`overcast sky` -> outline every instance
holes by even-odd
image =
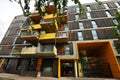
[[[0,41],[1,41],[7,30],[11,22],[16,15],[21,15],[22,13],[22,11],[18,4],[14,2],[10,2],[9,0],[1,0],[0,3]],[[88,3],[96,1],[94,0],[80,0],[82,4],[83,3]],[[69,3],[67,4],[73,5],[73,3]],[[103,1],[107,1],[105,0],[100,0]]]

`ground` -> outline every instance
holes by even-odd
[[[12,74],[4,73],[0,73],[0,80],[120,80],[120,79],[104,78],[81,78],[67,77],[56,78],[48,77],[38,77],[40,78],[33,77],[23,76]]]

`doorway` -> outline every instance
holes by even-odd
[[[117,69],[119,72],[119,65],[117,60],[113,49],[110,41],[106,40],[107,41],[99,41],[83,42],[77,42],[78,53],[79,57],[78,62],[82,64],[81,68],[82,67],[83,78],[84,77],[111,77],[118,78],[120,74],[120,73],[117,72]]]

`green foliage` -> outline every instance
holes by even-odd
[[[114,28],[114,33],[117,38],[120,39],[120,12],[117,12],[115,16],[116,21],[117,19],[118,24],[113,23],[115,24],[113,25],[117,27]]]
[[[48,3],[53,2],[54,8],[53,14],[58,16],[59,12],[58,14],[58,11],[61,11],[64,16],[64,12],[66,5],[67,7],[68,0],[8,0],[12,2],[13,2],[13,1],[18,3],[20,6],[22,10],[24,15],[27,16],[31,15],[30,14],[30,10],[29,12],[30,8],[30,1],[34,1],[35,3],[35,8],[40,12],[38,13],[42,16],[46,15],[45,14],[44,10],[46,10],[50,7],[47,6],[51,5]],[[85,13],[85,11],[81,3],[80,4],[80,0],[70,0],[72,1],[79,6],[80,15],[83,15],[81,14]],[[97,4],[102,4],[102,2],[98,0],[94,0],[99,3]]]

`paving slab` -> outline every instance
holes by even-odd
[[[84,77],[86,78],[81,78],[67,77],[56,78],[50,77],[34,77],[22,76],[14,74],[2,73],[0,73],[0,80],[120,80],[120,79],[106,78],[90,78]]]

